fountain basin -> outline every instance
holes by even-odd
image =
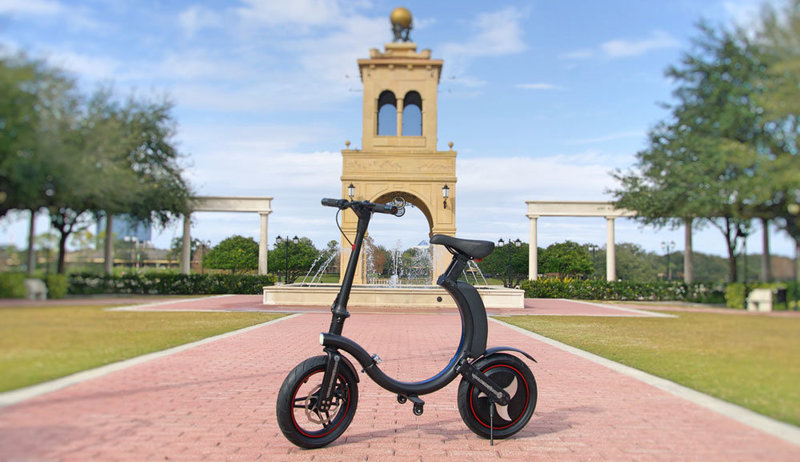
[[[448,293],[441,287],[430,285],[388,287],[372,285],[353,285],[348,305],[356,307],[433,307],[456,308],[455,303]],[[311,285],[290,284],[263,287],[263,303],[267,305],[296,306],[331,306],[339,290],[339,284],[319,284]],[[524,309],[524,290],[499,287],[477,287],[486,308]]]

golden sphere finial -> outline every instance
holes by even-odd
[[[390,20],[393,25],[397,24],[405,28],[409,28],[412,23],[412,17],[411,13],[407,8],[403,7],[397,7],[391,12],[390,16]]]

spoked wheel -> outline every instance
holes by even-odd
[[[326,368],[327,356],[319,356],[305,360],[292,370],[282,384],[278,396],[276,413],[279,426],[286,438],[297,446],[310,449],[322,447],[336,440],[346,429],[352,421],[357,406],[358,394],[356,379],[349,368],[341,363],[334,385],[332,402],[326,410],[320,406],[321,386]]]
[[[506,406],[491,402],[488,396],[465,379],[461,380],[458,393],[458,405],[461,416],[467,426],[475,433],[484,438],[490,438],[490,433],[493,433],[493,437],[499,439],[510,437],[525,427],[532,416],[537,402],[537,386],[533,375],[528,366],[515,356],[504,354],[494,354],[477,362],[474,366],[507,391],[511,398]]]

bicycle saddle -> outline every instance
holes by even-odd
[[[430,244],[437,244],[446,246],[455,250],[473,259],[481,259],[491,254],[494,248],[494,243],[490,241],[474,240],[461,239],[446,235],[436,234],[430,238]]]

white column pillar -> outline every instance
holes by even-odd
[[[184,216],[183,229],[183,234],[181,258],[180,271],[183,274],[190,274],[191,244],[191,214],[187,214]]]
[[[262,275],[266,275],[268,271],[268,255],[267,251],[268,243],[268,216],[270,212],[259,212],[260,218],[260,233],[258,259],[258,274]]]
[[[693,220],[689,218],[685,220],[685,233],[684,266],[684,282],[690,285],[693,281],[693,261],[692,226]]]
[[[529,280],[538,280],[538,253],[537,230],[537,224],[538,216],[534,216],[528,215],[529,221]]]
[[[607,234],[606,257],[606,265],[607,281],[616,281],[615,255],[615,247],[614,224],[614,217],[606,217],[607,223]]]

